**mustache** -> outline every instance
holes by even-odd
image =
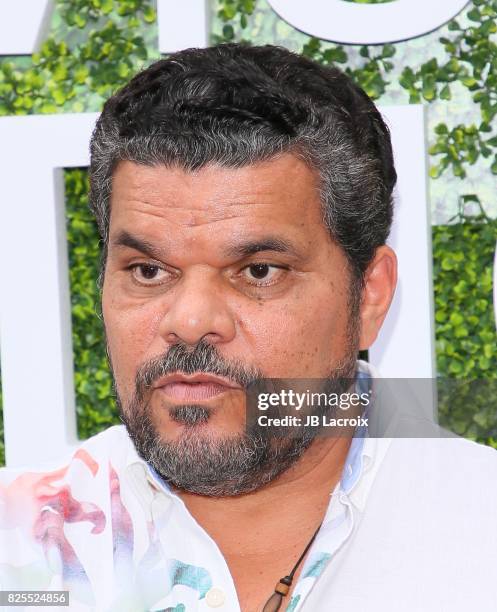
[[[250,385],[264,377],[263,372],[254,366],[247,365],[238,360],[227,360],[221,356],[215,346],[202,339],[193,347],[183,342],[173,344],[166,353],[143,364],[136,373],[135,386],[136,394],[139,399],[143,398],[157,380],[169,374],[178,373],[189,375],[197,373],[203,373],[222,376],[246,389]]]

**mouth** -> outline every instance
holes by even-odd
[[[223,377],[207,374],[197,374],[191,375],[175,374],[171,374],[160,379],[154,386],[158,390],[169,398],[177,402],[196,402],[213,398],[218,396],[226,392],[236,390],[241,390],[242,387]]]

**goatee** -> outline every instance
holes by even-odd
[[[201,340],[194,348],[181,342],[173,345],[166,354],[144,364],[137,373],[133,398],[124,406],[118,396],[120,415],[139,455],[167,482],[182,490],[198,494],[217,497],[238,495],[256,490],[275,479],[293,465],[311,445],[318,432],[312,428],[305,428],[290,437],[268,437],[257,427],[248,427],[243,433],[221,438],[212,436],[205,432],[205,426],[211,416],[212,408],[198,404],[175,405],[167,409],[170,418],[184,426],[179,439],[172,441],[163,440],[154,423],[150,402],[153,383],[162,377],[172,373],[192,374],[201,372],[225,377],[245,389],[250,385],[264,378],[263,373],[238,361],[224,359],[213,345]],[[355,374],[356,353],[354,348],[334,371],[333,375],[352,378]]]

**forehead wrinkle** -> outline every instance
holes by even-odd
[[[241,216],[246,211],[247,207],[252,207],[263,204],[263,202],[257,203],[253,201],[239,202],[241,201],[230,201],[218,203],[210,202],[200,202],[200,206],[193,206],[200,200],[188,200],[181,204],[174,201],[162,201],[152,202],[146,199],[138,198],[121,198],[125,208],[124,212],[128,212],[141,215],[141,214],[162,219],[167,219],[168,213],[173,212],[178,214],[167,221],[180,225],[183,223],[179,213],[189,216],[186,226],[190,226],[203,225],[208,223],[235,219]],[[238,207],[236,211],[232,211],[234,207]],[[224,211],[230,210],[229,215]]]

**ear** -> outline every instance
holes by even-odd
[[[387,244],[378,248],[373,259],[367,268],[364,278],[364,284],[360,314],[361,321],[360,350],[367,350],[375,340],[382,325],[392,301],[397,281],[397,259],[394,251]]]

